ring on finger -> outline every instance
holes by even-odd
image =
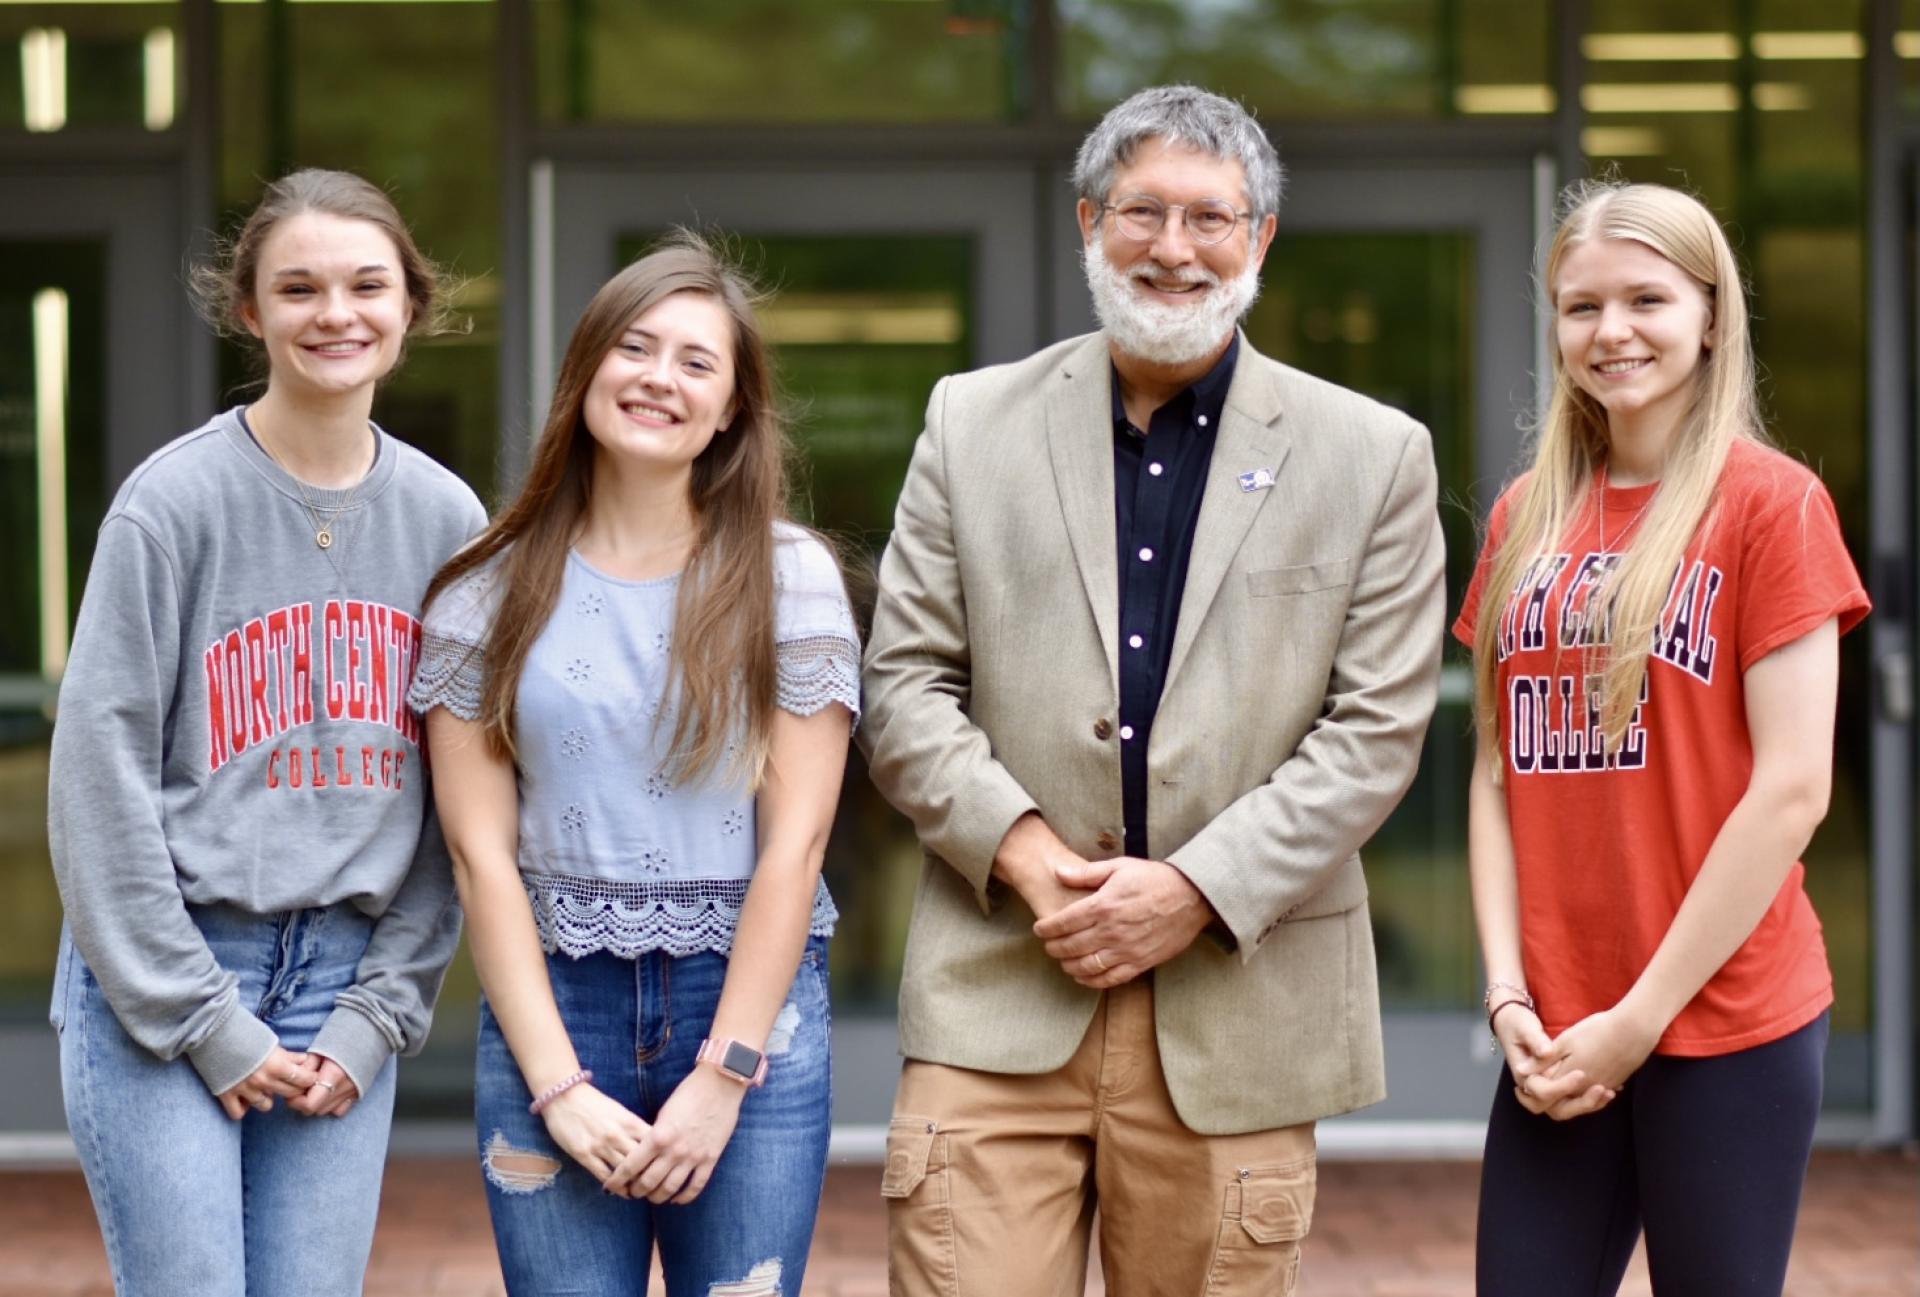
[[[326,1089],[331,1094],[335,1091],[337,1087],[335,1083],[330,1082],[323,1080],[316,1080],[313,1084],[317,1087]]]
[[[1102,955],[1098,951],[1094,951],[1091,956],[1095,964],[1097,972],[1103,974],[1108,971],[1108,967]]]

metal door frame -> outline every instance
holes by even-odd
[[[151,163],[56,167],[16,163],[0,164],[0,242],[102,240],[106,248],[105,425],[109,495],[151,451],[207,417],[212,410],[193,408],[204,396],[194,388],[197,378],[210,372],[212,347],[206,329],[195,321],[184,287],[178,167],[164,160]],[[0,1164],[64,1163],[72,1156],[61,1104],[57,1037],[43,1021],[0,1023],[0,1090],[15,1097],[0,1120]],[[6,692],[26,699],[38,677]]]

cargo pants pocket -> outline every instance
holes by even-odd
[[[1312,1158],[1280,1166],[1243,1168],[1227,1186],[1218,1235],[1206,1291],[1209,1297],[1236,1297],[1241,1294],[1293,1294],[1297,1282],[1302,1242],[1309,1233],[1316,1189],[1316,1163]]]
[[[881,1193],[888,1207],[890,1297],[958,1297],[959,1284],[947,1158],[948,1139],[932,1118],[902,1115],[890,1121]]]

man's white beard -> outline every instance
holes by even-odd
[[[1123,353],[1159,365],[1185,365],[1204,359],[1218,349],[1255,301],[1259,292],[1258,265],[1250,259],[1242,273],[1227,283],[1197,265],[1175,272],[1145,259],[1125,272],[1115,269],[1105,257],[1099,237],[1083,245],[1083,264],[1098,322]],[[1131,279],[1153,277],[1208,285],[1197,303],[1181,304],[1151,300],[1132,287]]]

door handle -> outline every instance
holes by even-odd
[[[1895,650],[1881,656],[1875,663],[1876,689],[1880,719],[1902,725],[1912,723],[1915,712],[1913,658],[1904,650]]]

